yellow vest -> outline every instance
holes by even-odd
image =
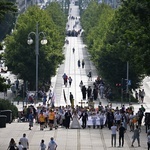
[[[54,112],[50,112],[49,115],[49,120],[54,120],[55,118],[55,113]]]
[[[42,116],[40,113],[39,118],[39,122],[45,122],[45,118],[43,114]]]

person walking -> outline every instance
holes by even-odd
[[[79,86],[82,92],[83,82],[81,79]]]
[[[78,60],[78,66],[80,69],[80,60]]]
[[[75,52],[75,48],[72,48],[73,54]]]
[[[139,101],[138,96],[139,95],[137,91],[135,91],[135,97],[137,101]]]
[[[84,59],[82,59],[82,68],[84,68],[85,64]]]
[[[113,125],[114,117],[114,113],[110,110],[108,110],[106,118],[107,122],[106,120],[109,130],[111,130],[111,126]]]
[[[70,75],[68,79],[69,81],[69,85],[71,88],[72,80],[71,76]]]
[[[52,90],[50,88],[49,94],[48,103],[47,101],[48,104],[51,103],[52,98],[53,94]]]
[[[112,148],[113,146],[116,147],[116,137],[117,127],[113,122],[113,126],[111,128],[111,133],[112,131],[111,138],[111,142]]]
[[[132,139],[133,137],[132,145],[130,146],[134,147],[134,145],[133,145],[136,139],[137,139],[138,143],[138,147],[140,147],[140,130],[138,126],[136,126],[136,128],[133,132],[133,134]]]
[[[16,86],[17,91],[19,88],[19,82],[18,77],[16,81],[15,80]]]
[[[62,77],[63,78],[65,87],[67,87],[67,83],[68,77],[65,72]]]
[[[45,144],[43,139],[42,138],[40,145],[40,150],[46,150],[46,144]]]
[[[47,96],[46,92],[44,92],[43,99],[43,105],[46,105],[47,100]]]
[[[42,110],[41,111],[38,117],[38,118],[40,125],[40,130],[44,130],[45,121],[45,117]]]
[[[104,85],[102,83],[99,87],[99,88],[101,99],[103,99],[104,91]]]
[[[85,129],[87,124],[88,116],[87,111],[84,109],[79,118],[79,121],[82,117],[82,128]]]
[[[88,86],[87,91],[87,95],[89,101],[91,97],[92,99],[92,90],[91,86]]]
[[[82,97],[84,101],[86,98],[86,94],[87,90],[85,86],[86,85],[83,85],[81,90],[82,92]]]
[[[144,89],[142,89],[141,94],[141,102],[143,103],[145,95],[145,93]]]
[[[124,134],[126,130],[123,126],[123,123],[121,123],[121,126],[119,128],[119,147],[123,146],[122,147],[124,146]],[[122,139],[122,143],[121,145],[121,141]]]
[[[92,71],[90,70],[87,76],[88,76],[89,79],[87,80],[90,80],[90,78],[92,82]]]
[[[31,111],[28,117],[29,123],[29,129],[30,131],[32,126],[33,128],[33,123],[34,117],[32,111]]]
[[[29,143],[27,137],[26,139],[26,134],[24,132],[22,139],[21,137],[19,142],[21,142],[22,147],[23,145],[23,150],[25,150],[29,149]]]
[[[52,136],[48,145],[48,150],[56,150],[57,146],[58,146],[54,140],[54,138]]]
[[[6,150],[15,150],[17,148],[15,140],[12,138],[11,139],[9,143],[8,149]]]
[[[70,112],[70,110],[68,110],[65,114],[65,125],[66,129],[69,129],[70,125],[70,119],[74,120],[73,119],[72,116]]]
[[[18,149],[19,150],[23,150],[23,146],[20,141],[17,147]]]
[[[99,115],[100,125],[101,129],[103,129],[105,123],[104,119],[105,121],[105,116],[103,112]]]
[[[51,109],[49,113],[49,125],[51,131],[53,128],[55,118],[55,114],[53,110]]]
[[[93,92],[92,92],[94,100],[97,100],[98,96],[98,89],[95,87],[94,86]]]

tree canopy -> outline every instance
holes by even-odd
[[[11,27],[13,20],[14,22],[14,17],[12,16],[15,16],[10,13],[14,12],[13,13],[17,12],[17,7],[14,5],[13,0],[10,2],[11,1],[1,0],[0,3],[0,34],[1,32],[0,37],[0,41],[5,37],[5,33],[9,33],[7,32],[10,31],[10,25]],[[2,92],[6,90],[7,86],[5,82],[6,80],[2,77],[0,75],[0,91]],[[2,50],[2,46],[0,42],[0,50]],[[0,58],[1,60],[1,55]],[[7,18],[7,22],[6,20]]]
[[[44,81],[49,81],[52,76],[56,74],[56,70],[58,66],[62,61],[64,58],[63,54],[62,49],[64,42],[64,38],[61,34],[51,16],[44,10],[42,10],[36,6],[32,7],[28,8],[25,13],[19,16],[18,21],[16,25],[16,28],[12,35],[7,36],[5,40],[6,45],[6,49],[5,54],[6,64],[11,71],[25,81],[29,82],[31,87],[35,87],[35,70],[36,66],[35,55],[35,35],[31,33],[31,38],[32,38],[34,42],[32,45],[28,45],[27,42],[29,33],[34,32],[35,33],[37,21],[39,25],[39,34],[40,40],[38,41],[39,43],[39,82],[41,83]],[[42,38],[41,32],[43,32],[46,34],[46,38],[48,42],[46,45],[41,45],[40,42],[43,37]],[[61,13],[58,15],[62,15]],[[62,28],[61,31],[63,30]]]
[[[90,3],[88,7],[84,12],[81,18],[81,22],[84,30],[85,30],[84,38],[87,45],[92,58],[98,70],[100,75],[114,88],[116,83],[121,83],[122,78],[127,79],[127,62],[129,62],[129,80],[131,80],[131,88],[135,89],[139,87],[144,76],[150,74],[149,62],[148,59],[150,56],[150,29],[149,31],[150,25],[150,1],[146,0],[141,1],[139,0],[122,0],[121,6],[116,10],[114,10],[104,4],[99,4],[95,2]]]
[[[67,19],[66,14],[65,16],[65,12],[64,14],[60,6],[61,5],[57,3],[57,2],[54,2],[50,3],[50,5],[46,8],[46,12],[47,11],[49,15],[52,19],[61,35],[64,37],[65,34],[64,29],[66,25]]]
[[[0,3],[0,20],[8,13],[13,12],[17,12],[17,6],[12,2],[5,0],[1,0]]]

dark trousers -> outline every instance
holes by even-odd
[[[148,150],[150,150],[150,143],[147,142]]]
[[[65,121],[65,125],[66,129],[68,129],[70,125],[70,120],[66,119]]]
[[[113,147],[113,144],[116,148],[116,134],[112,134],[111,137],[111,144]]]
[[[122,146],[123,148],[124,144],[124,135],[119,135],[119,146]],[[121,145],[121,141],[122,139],[122,143]]]
[[[87,119],[82,119],[82,127],[85,128],[86,128],[87,121],[85,120]]]
[[[108,127],[110,131],[112,124],[113,126],[113,122],[108,122]]]

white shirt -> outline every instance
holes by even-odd
[[[117,126],[113,125],[111,128],[112,134],[116,134],[117,128]]]
[[[17,148],[18,146],[18,150],[23,150],[23,145],[18,145]]]
[[[22,137],[21,139],[20,137],[20,141],[23,146],[23,148],[28,148],[28,139],[26,137]]]
[[[49,150],[55,150],[57,145],[54,141],[50,141],[48,147]]]
[[[115,116],[115,120],[118,120],[116,121],[121,120],[121,115],[120,114],[116,114]]]

